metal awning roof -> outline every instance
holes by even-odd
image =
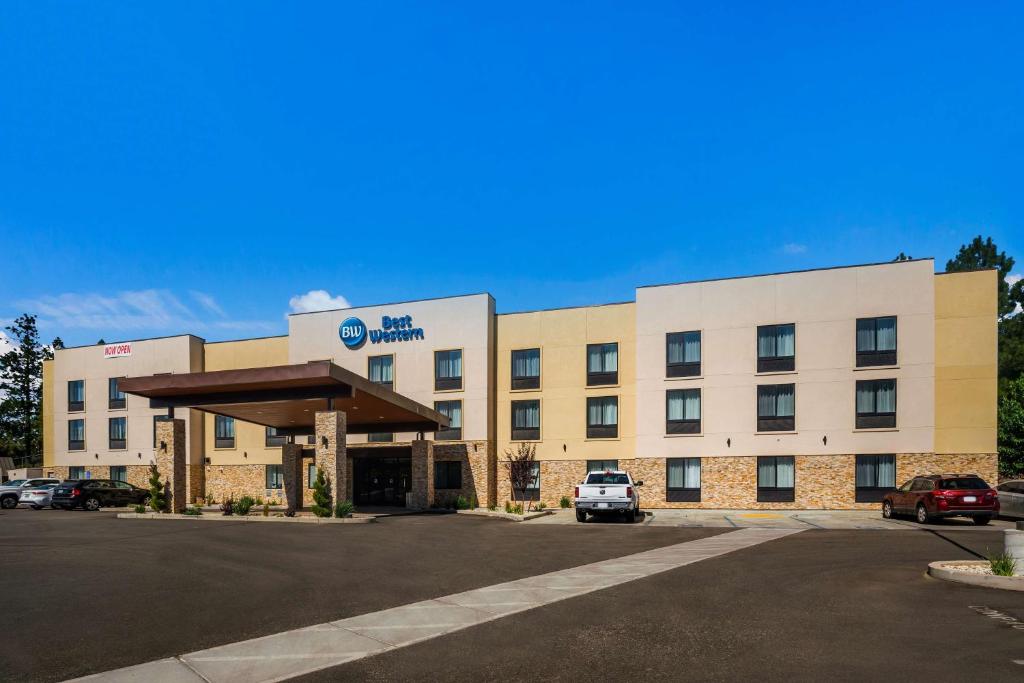
[[[126,393],[149,398],[151,408],[192,408],[274,428],[281,434],[311,434],[314,430],[316,412],[331,409],[345,411],[347,418],[347,431],[351,433],[386,432],[432,432],[448,426],[449,418],[384,386],[372,382],[329,361],[317,361],[301,364],[230,370],[157,375],[122,379],[118,388]]]

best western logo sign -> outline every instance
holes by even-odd
[[[339,327],[339,337],[346,347],[353,350],[362,347],[368,339],[372,344],[419,340],[425,339],[423,328],[413,327],[412,316],[406,315],[401,317],[381,316],[381,328],[369,330],[363,321],[356,317],[349,317],[342,322]]]
[[[109,344],[105,345],[104,350],[104,358],[113,358],[126,356],[130,356],[132,353],[132,346],[130,342],[129,343]]]

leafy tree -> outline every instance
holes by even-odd
[[[1024,377],[1017,378],[1003,383],[998,408],[998,442],[1000,474],[1005,477],[1019,477],[1024,475]]]
[[[149,495],[150,493],[149,505],[154,512],[160,512],[164,510],[166,506],[165,485],[161,482],[159,470],[154,462],[150,467],[149,486]]]
[[[1015,260],[1003,251],[998,251],[997,247],[990,236],[983,241],[979,234],[969,245],[962,245],[956,256],[946,263],[946,272],[959,272],[992,268],[997,269],[999,275],[998,282],[998,314],[1001,319],[1012,314],[1018,301],[1011,300],[1010,293],[1010,287],[1006,279],[1015,264]],[[1014,287],[1018,294],[1020,293],[1020,287]]]
[[[515,452],[506,449],[505,453],[506,459],[505,468],[508,475],[513,497],[522,507],[524,511],[529,509],[530,502],[526,500],[526,491],[533,480],[533,472],[535,460],[535,444],[519,443]]]
[[[332,499],[330,487],[330,480],[326,477],[322,468],[318,466],[313,488],[313,496],[314,504],[311,509],[316,517],[330,517],[332,513]]]
[[[0,441],[7,444],[4,449],[10,452],[28,466],[41,464],[42,439],[41,418],[42,390],[42,362],[53,358],[52,350],[40,343],[35,315],[23,314],[5,328],[11,335],[12,348],[0,357]],[[63,346],[58,337],[55,343]]]
[[[900,251],[896,258],[893,259],[894,262],[899,262],[913,260],[913,257],[904,253],[903,251]]]

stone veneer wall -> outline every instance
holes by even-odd
[[[435,441],[433,449],[434,462],[461,460],[462,489],[435,489],[435,503],[443,505],[447,500],[453,500],[460,495],[471,501],[475,497],[479,506],[485,507],[493,504],[492,470],[491,463],[494,451],[494,443],[486,441],[455,442]]]
[[[265,500],[273,504],[284,504],[284,493],[282,488],[268,492],[266,485],[266,466],[261,464],[251,465],[205,465],[205,500],[208,505],[212,499],[217,505],[223,502],[230,496],[236,500],[245,495]]]

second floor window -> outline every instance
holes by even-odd
[[[618,434],[618,424],[617,397],[595,397],[587,398],[587,438],[616,438]]]
[[[540,387],[540,348],[512,351],[511,389],[536,389]]]
[[[512,423],[512,440],[530,440],[535,441],[540,439],[540,400],[528,400],[526,401],[511,401],[512,413],[511,417]]]
[[[446,350],[442,351],[435,351],[435,391],[462,389],[462,380],[463,374],[461,350]]]
[[[856,381],[856,428],[861,429],[884,428],[896,428],[896,379],[884,379],[882,380]]]
[[[268,447],[282,446],[288,443],[288,437],[283,435],[278,434],[277,428],[269,426],[265,428],[265,445]]]
[[[757,350],[758,354],[757,367],[757,372],[779,372],[795,370],[795,324],[758,326],[757,330]]]
[[[666,434],[698,434],[701,430],[701,394],[699,389],[688,389],[686,390],[671,390],[666,392]]]
[[[858,319],[856,323],[856,367],[863,367],[897,365],[897,320],[895,316],[885,317]]]
[[[82,419],[68,420],[68,450],[84,450],[85,446],[85,421]]]
[[[449,426],[438,430],[435,434],[435,440],[461,440],[462,436],[462,402],[459,400],[451,401],[439,401],[434,404],[436,411],[449,418]]]
[[[109,449],[114,450],[121,450],[126,449],[126,440],[127,422],[125,417],[118,417],[114,418],[109,418],[109,425],[108,429],[109,441]]]
[[[85,394],[84,390],[85,384],[84,380],[72,380],[67,383],[68,389],[68,412],[84,411],[85,407]]]
[[[779,385],[761,385],[757,387],[757,431],[761,432],[772,431],[793,431],[795,427],[795,384],[781,384]]]
[[[368,358],[368,378],[371,382],[393,388],[394,380],[394,355],[382,355]]]
[[[124,392],[120,391],[119,386],[119,378],[109,378],[108,383],[108,409],[124,409],[126,406],[126,396]]]
[[[670,333],[666,335],[666,377],[692,377],[701,375],[701,332],[697,331]]]
[[[587,344],[587,386],[613,385],[618,383],[618,343],[605,343],[601,344]]]
[[[230,417],[219,415],[215,415],[215,448],[234,448],[235,444],[235,428],[234,419]]]

